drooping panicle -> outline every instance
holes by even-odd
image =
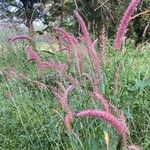
[[[32,41],[33,40],[30,36],[26,35],[16,35],[18,36],[14,36],[8,39],[10,43],[16,42],[18,40],[25,40]]]
[[[59,38],[61,41],[65,41],[63,40],[67,41],[68,45],[67,47],[60,49],[60,51],[65,50],[70,53],[69,57],[71,58],[70,54],[71,55],[73,54],[75,55],[76,63],[77,68],[79,73],[80,73],[83,67],[83,61],[82,56],[81,47],[79,47],[80,44],[79,43],[75,36],[74,36],[71,34],[65,31],[63,28],[55,27],[54,30],[58,33],[60,34]]]
[[[127,125],[125,125],[110,113],[105,111],[101,111],[96,109],[87,109],[89,110],[84,110],[79,112],[79,113],[76,114],[77,117],[95,117],[101,119],[110,124],[116,129],[121,136],[125,136],[123,135],[127,134],[128,130],[126,126]]]

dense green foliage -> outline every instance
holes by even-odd
[[[108,31],[108,35],[112,38],[116,32],[115,28],[119,22],[121,12],[128,4],[120,1],[108,1],[104,3],[101,1],[76,1],[62,0],[60,4],[59,1],[49,1],[52,5],[45,11],[48,15],[44,16],[46,23],[51,27],[50,21],[54,25],[65,26],[76,35],[78,32],[79,38],[74,37],[61,28],[55,28],[52,34],[34,35],[34,46],[31,37],[25,36],[13,36],[22,33],[16,27],[3,24],[0,28],[1,37],[0,38],[0,127],[0,149],[8,149],[12,150],[16,149],[55,150],[106,150],[129,150],[128,146],[132,144],[138,144],[145,150],[149,150],[150,144],[150,111],[149,109],[150,105],[149,101],[150,95],[150,58],[150,42],[143,42],[136,47],[134,43],[129,37],[123,41],[120,51],[115,50],[112,41],[107,36],[105,32]],[[139,41],[143,33],[143,29],[139,28],[136,21],[141,17],[140,22],[145,29],[144,21],[147,23],[148,13],[143,13],[140,17],[132,19],[129,30],[135,34],[129,34],[129,36]],[[81,27],[72,19],[72,12],[74,9],[78,10],[84,19],[91,34],[94,38],[101,34],[99,41],[92,41],[89,36],[83,21],[79,14],[75,12],[76,17]],[[10,13],[8,7],[15,1],[5,1],[2,6],[1,10],[7,17],[19,15],[24,11],[19,9],[13,14]],[[91,111],[91,109],[97,109],[98,112],[105,114],[105,116],[92,118],[88,115],[85,117],[77,115],[87,109]],[[34,13],[33,19],[38,18],[46,8],[47,4],[42,8],[40,4],[35,11],[39,13]],[[147,5],[148,1],[142,1],[138,10],[140,13]],[[74,88],[67,97],[67,89],[71,86]],[[144,38],[147,40],[148,36],[146,31]],[[98,94],[102,98],[97,98],[94,93]],[[22,40],[24,39],[29,40],[29,43]],[[81,29],[83,34],[79,33]]]
[[[109,144],[110,150],[114,150],[116,146],[119,137],[118,136],[115,131],[104,123],[96,119],[74,119],[73,126],[75,130],[75,134],[71,135],[67,132],[63,124],[64,111],[59,104],[56,98],[54,98],[50,91],[48,91],[40,86],[38,86],[32,81],[40,81],[38,73],[34,63],[30,63],[26,66],[24,63],[26,59],[25,48],[28,43],[22,42],[10,47],[7,43],[0,48],[0,64],[1,68],[0,77],[0,127],[1,125],[0,132],[1,137],[0,140],[0,149],[6,150],[8,149],[12,150],[17,149],[29,149],[42,150],[50,149],[57,150],[92,150],[90,149],[99,150],[105,150],[106,148],[104,136],[104,132],[108,133],[109,137]],[[150,133],[150,111],[149,109],[150,105],[149,101],[150,95],[150,79],[149,81],[150,70],[149,66],[150,62],[149,57],[150,57],[149,44],[143,43],[136,48],[129,42],[124,47],[125,54],[115,53],[110,44],[106,62],[104,67],[105,73],[105,82],[102,88],[104,94],[110,99],[113,104],[124,111],[127,117],[130,131],[130,136],[129,143],[137,143],[142,146],[143,146],[144,150],[149,150],[150,145],[150,141],[149,137]],[[90,96],[82,91],[78,90],[70,95],[70,103],[73,107],[74,111],[82,110],[84,108],[99,108],[99,104],[91,100]],[[114,81],[115,71],[119,63],[125,64],[121,73],[121,82],[119,92],[115,94],[113,89]],[[61,52],[54,51],[55,55],[53,57],[63,62],[67,61],[62,57]],[[50,75],[52,78],[52,82],[55,81],[55,74],[53,77],[52,71],[47,71],[45,76]],[[44,54],[42,58],[46,59],[52,57],[50,54]],[[22,73],[26,78],[19,78]],[[11,71],[16,71],[15,75],[11,74]],[[90,85],[86,85],[87,90]]]

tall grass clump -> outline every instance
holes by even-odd
[[[136,128],[134,120],[135,116],[130,116],[133,110],[136,115],[136,105],[140,106],[138,99],[144,93],[136,87],[141,86],[141,77],[138,77],[137,86],[134,85],[134,81],[137,77],[137,64],[134,59],[141,56],[137,56],[132,52],[122,53],[118,55],[114,49],[108,47],[108,55],[104,57],[109,57],[109,61],[103,61],[103,67],[100,60],[103,59],[97,50],[94,42],[91,38],[86,26],[82,18],[78,12],[74,10],[74,14],[81,28],[82,34],[81,39],[69,33],[62,28],[54,28],[58,41],[60,49],[54,52],[54,55],[49,57],[49,54],[42,54],[28,44],[22,53],[24,53],[22,67],[26,70],[19,71],[10,69],[1,69],[1,82],[5,85],[1,85],[2,89],[5,91],[1,100],[2,109],[0,114],[4,125],[3,129],[0,132],[10,135],[8,136],[3,135],[6,139],[1,147],[4,149],[8,149],[7,145],[11,145],[12,149],[18,148],[21,149],[56,149],[60,150],[64,149],[105,149],[109,150],[114,149],[143,150],[138,144],[131,144],[133,143],[138,143],[131,138],[135,137],[138,138],[139,134],[130,129],[134,128],[140,130],[142,126],[138,129]],[[131,16],[137,6],[138,1],[132,0],[124,15],[118,30],[115,41],[115,48],[120,49],[123,37]],[[117,66],[121,59],[126,63],[123,67],[121,82],[123,83],[121,90],[116,95],[113,90],[114,74],[116,73],[111,70]],[[17,44],[19,40],[33,41],[31,37],[23,35],[19,35],[8,39],[11,43],[15,42]],[[107,41],[103,32],[100,40],[106,39],[105,41],[101,41],[101,47],[105,52]],[[105,82],[106,89],[102,90],[101,80],[103,79],[103,72],[105,75]],[[144,85],[145,92],[148,85]],[[15,56],[11,59],[15,60]],[[122,77],[124,73],[126,77]],[[132,99],[132,103],[128,101]],[[130,79],[127,78],[129,74]],[[133,102],[134,106],[131,105]],[[147,129],[148,132],[149,125]],[[12,143],[16,140],[14,144]]]

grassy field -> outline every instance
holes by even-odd
[[[3,33],[3,38],[1,38],[0,55],[0,149],[3,150],[77,150],[106,150],[106,135],[108,135],[109,143],[108,141],[109,150],[115,150],[119,139],[119,137],[116,131],[108,125],[97,119],[89,118],[75,118],[73,122],[74,133],[69,134],[64,125],[63,120],[65,112],[61,107],[57,99],[52,95],[51,91],[46,89],[41,85],[35,84],[35,81],[42,82],[44,85],[48,82],[54,82],[57,78],[55,72],[51,70],[47,70],[44,75],[44,81],[39,76],[36,64],[33,62],[25,64],[27,57],[25,52],[25,48],[29,44],[25,42],[18,42],[14,45],[10,45],[7,41],[9,35],[5,36]],[[102,84],[101,89],[104,95],[117,107],[122,110],[126,114],[130,133],[129,134],[129,143],[133,143],[141,145],[144,150],[150,150],[150,64],[150,44],[144,43],[135,48],[130,42],[123,47],[125,53],[115,53],[110,43],[108,50],[107,60],[104,66],[104,70],[105,82]],[[69,96],[69,102],[75,112],[81,110],[88,108],[96,108],[100,109],[100,105],[95,101],[91,101],[91,97],[87,93],[87,91],[82,91],[78,89]],[[65,56],[60,52],[51,50],[54,54],[41,54],[43,59],[48,59],[52,58],[65,63]],[[117,92],[114,92],[114,82],[115,74],[120,62],[123,66],[120,72],[119,88]],[[90,85],[86,84],[86,89],[90,88]]]

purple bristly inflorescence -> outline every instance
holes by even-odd
[[[28,47],[26,51],[28,59],[31,59],[35,61],[37,65],[40,65],[41,61],[41,59],[39,55],[34,51],[32,47]]]
[[[100,103],[101,104],[104,111],[111,112],[110,108],[110,104],[108,100],[101,94],[98,88],[98,85],[97,84],[93,84],[93,94],[94,96]]]
[[[96,109],[87,109],[89,110],[84,110],[77,113],[76,116],[79,117],[95,117],[101,119],[110,124],[117,130],[120,135],[124,136],[126,133],[127,135],[128,129],[126,126],[127,125],[125,125],[114,116],[110,113],[105,111],[101,111]]]
[[[90,35],[85,24],[85,23],[82,18],[77,11],[74,11],[74,14],[78,21],[81,27],[81,28],[83,35],[83,39],[87,46],[87,52],[91,61],[96,74],[96,76],[97,74],[99,79],[100,72],[101,74],[100,63],[99,58],[95,48],[94,49],[94,45],[91,38],[90,39]]]
[[[63,29],[58,27],[55,27],[54,30],[62,34],[63,38],[66,39],[69,44],[74,45],[78,44],[78,40],[72,35],[67,32]]]
[[[25,40],[32,41],[33,40],[30,36],[26,35],[16,35],[18,36],[14,36],[8,39],[10,43],[16,42],[18,40]]]
[[[73,131],[72,127],[71,126],[74,116],[75,113],[74,113],[69,105],[68,100],[68,96],[70,92],[74,89],[74,86],[72,85],[70,85],[65,91],[63,95],[59,92],[53,92],[54,95],[59,99],[59,103],[60,103],[62,108],[65,110],[66,114],[65,119],[64,117],[64,122],[66,127],[69,132],[69,133]]]
[[[39,65],[39,66],[41,70],[50,69],[55,69],[62,73],[62,74],[66,74],[68,67],[66,64],[59,64],[55,63],[48,61],[50,62],[45,61],[41,61]]]
[[[116,34],[116,36],[114,42],[114,47],[116,50],[120,50],[121,48],[122,43],[124,38],[125,32],[126,34],[127,27],[130,21],[131,16],[132,16],[136,9],[138,5],[140,0],[131,0],[131,1],[121,20],[118,30]]]

